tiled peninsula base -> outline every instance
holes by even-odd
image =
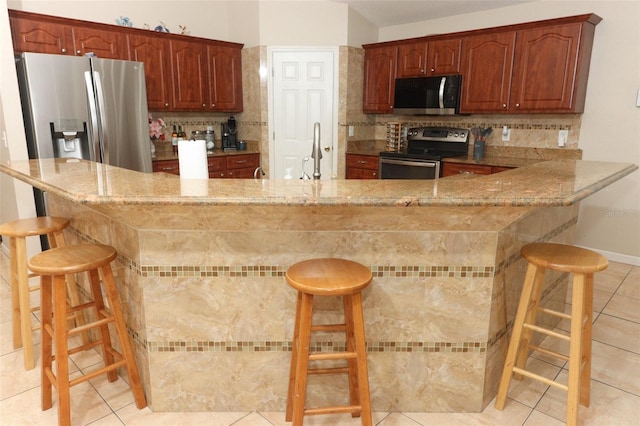
[[[287,266],[309,257],[343,257],[370,266],[375,279],[363,293],[372,405],[373,411],[446,412],[480,412],[495,395],[526,266],[518,253],[522,245],[536,240],[572,243],[579,207],[380,207],[322,206],[176,206],[80,205],[54,196],[50,198],[51,214],[69,217],[72,224],[67,236],[69,242],[94,241],[114,245],[119,253],[115,270],[127,322],[150,406],[155,411],[284,411],[285,406],[296,295],[283,279]],[[346,378],[339,376],[312,377],[308,395],[313,405],[344,403],[334,395],[346,395]],[[562,311],[568,280],[567,274],[549,275],[544,299],[546,304]],[[315,348],[330,351],[341,347],[340,335],[316,336]],[[328,321],[341,310],[335,299],[316,306]],[[343,386],[344,392],[328,391],[334,385]]]

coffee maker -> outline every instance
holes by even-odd
[[[236,121],[234,117],[230,117],[227,121],[227,123],[222,123],[221,128],[222,126],[221,136],[222,134],[222,146],[224,151],[229,151],[237,149],[237,132]]]

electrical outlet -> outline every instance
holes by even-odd
[[[569,131],[567,130],[559,130],[558,137],[558,146],[560,147],[564,147],[566,144],[568,139],[568,135]]]
[[[353,135],[354,137],[355,130],[353,125],[349,125],[348,128],[348,136],[352,137]]]
[[[503,142],[507,142],[510,141],[510,137],[511,129],[510,130],[507,126],[503,126],[502,133],[502,140]]]

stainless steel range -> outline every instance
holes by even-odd
[[[468,151],[470,130],[466,129],[443,127],[417,127],[408,129],[407,134],[407,149],[402,151],[385,151],[380,153],[379,170],[379,179],[438,179],[441,175],[441,162],[443,158],[466,155]]]

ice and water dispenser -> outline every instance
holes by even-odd
[[[50,124],[52,141],[53,145],[54,157],[59,158],[77,158],[91,160],[86,123],[80,120],[59,120]]]

